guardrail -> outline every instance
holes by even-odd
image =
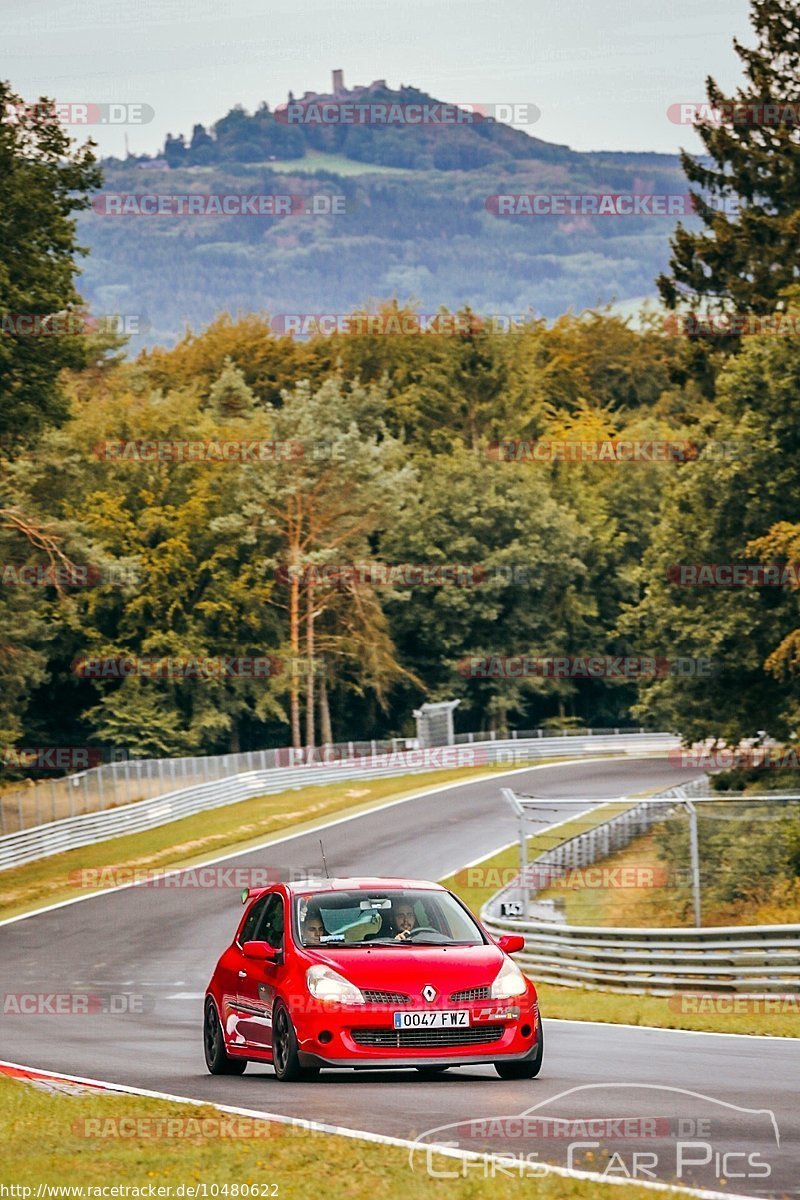
[[[477,744],[354,756],[344,760],[244,772],[227,779],[174,790],[116,808],[61,819],[0,837],[0,870],[118,836],[144,831],[206,810],[289,789],[353,779],[370,779],[485,764],[512,767],[542,759],[566,755],[571,758],[616,753],[665,753],[680,746],[677,737],[665,733],[570,737],[568,748],[562,738],[512,739]]]
[[[387,740],[354,741],[302,748],[281,747],[223,755],[209,755],[111,761],[59,777],[36,780],[29,778],[16,787],[0,790],[0,836],[60,819],[108,809],[164,794],[170,791],[229,778],[244,772],[346,761],[364,756],[388,754],[408,747],[409,738]],[[510,742],[559,738],[582,738],[600,735],[645,733],[642,728],[618,729],[515,732],[505,740],[490,731],[456,735],[455,744],[493,743],[505,745]],[[80,752],[86,760],[101,751],[83,747]]]
[[[670,995],[680,991],[771,994],[800,992],[800,925],[733,926],[696,928],[630,928],[568,925],[525,917],[503,916],[501,905],[521,906],[530,890],[530,875],[548,880],[558,870],[583,867],[618,849],[669,812],[667,800],[681,801],[710,794],[706,779],[638,803],[632,799],[630,809],[583,833],[566,839],[528,864],[529,882],[525,888],[516,880],[492,897],[483,908],[481,918],[492,933],[519,933],[525,937],[525,950],[514,957],[534,980],[576,988],[644,994]],[[768,796],[769,801],[800,801],[800,796]],[[720,794],[720,801],[731,800],[731,795]]]

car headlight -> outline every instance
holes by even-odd
[[[504,999],[520,996],[527,992],[527,981],[518,966],[510,959],[506,958],[491,987],[491,998]]]
[[[314,998],[324,1001],[330,1001],[346,1004],[365,1004],[364,997],[360,989],[329,967],[321,965],[313,965],[306,971],[306,981],[309,992]]]

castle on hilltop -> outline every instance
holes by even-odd
[[[327,94],[306,91],[299,102],[304,103],[323,101],[361,98],[387,90],[387,80],[378,78],[368,85],[357,85],[350,89],[345,87],[343,70],[335,68],[332,72],[332,91]],[[289,103],[295,102],[294,94],[289,92]],[[400,84],[400,90],[404,90],[404,85]]]

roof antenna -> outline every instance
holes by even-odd
[[[323,843],[320,837],[319,841],[323,864],[325,872],[326,878],[331,879],[329,874],[325,857]]]

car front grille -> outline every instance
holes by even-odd
[[[366,1003],[383,1004],[406,1004],[410,1003],[410,996],[405,993],[371,989],[361,989]]]
[[[478,987],[474,987],[455,992],[450,995],[450,1002],[465,1002],[469,1001],[489,999],[491,994],[491,984]]]
[[[498,1041],[504,1034],[504,1025],[479,1025],[470,1027],[413,1029],[397,1030],[386,1028],[357,1028],[352,1030],[353,1040],[358,1044],[364,1046],[392,1048],[428,1048],[458,1046],[479,1045]]]

